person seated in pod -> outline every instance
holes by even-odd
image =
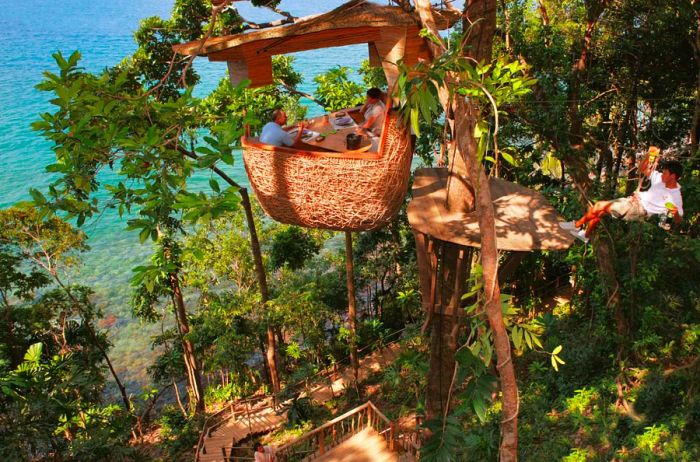
[[[366,91],[366,102],[359,110],[360,114],[365,118],[358,128],[358,132],[366,131],[376,136],[382,135],[381,134],[386,108],[384,102],[382,101],[383,93],[380,89],[375,87]]]
[[[266,124],[261,131],[260,142],[266,144],[276,146],[292,146],[300,141],[305,127],[303,123],[299,123],[297,132],[295,137],[285,130],[283,128],[287,121],[287,116],[284,110],[280,109],[275,109],[271,115],[271,121]]]
[[[609,214],[615,218],[619,218],[628,221],[641,221],[651,215],[667,215],[672,216],[675,223],[679,225],[683,212],[683,204],[681,192],[681,186],[678,182],[683,173],[683,168],[679,161],[672,160],[662,163],[661,172],[653,170],[652,166],[654,157],[659,154],[659,149],[652,145],[646,158],[641,162],[639,170],[643,175],[650,178],[651,184],[648,190],[636,192],[630,196],[609,201],[598,201],[591,206],[585,215],[575,222],[561,223],[561,227],[570,231],[577,237],[587,242],[604,215]]]

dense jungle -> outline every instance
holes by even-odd
[[[278,23],[256,24],[243,17],[232,1],[176,0],[170,18],[144,17],[134,36],[137,51],[98,73],[84,70],[79,50],[59,50],[38,87],[53,109],[36,115],[33,130],[51,142],[53,161],[43,174],[52,175],[48,188],[29,190],[31,198],[0,211],[0,459],[10,461],[192,461],[205,420],[246,398],[266,397],[286,405],[286,423],[255,438],[278,447],[369,400],[400,426],[420,436],[420,460],[629,461],[700,461],[700,59],[700,4],[695,0],[472,0],[431,5],[427,0],[383,2],[413,13],[436,59],[409,67],[400,63],[399,84],[390,89],[380,66],[343,62],[314,79],[311,94],[300,89],[304,76],[294,67],[295,55],[273,57],[274,84],[256,88],[231,84],[222,63],[220,82],[208,96],[194,96],[200,81],[195,58],[174,54],[172,45],[294,22],[295,1],[251,0],[252,5],[276,13]],[[565,222],[581,217],[593,201],[628,196],[639,187],[639,166],[650,145],[682,164],[683,217],[667,231],[655,216],[635,223],[605,217],[588,243],[577,240],[566,250],[500,251],[483,235],[459,295],[460,327],[448,402],[437,415],[430,410],[431,335],[422,297],[414,235],[407,217],[410,187],[397,217],[385,228],[354,233],[305,228],[276,222],[265,214],[249,187],[232,177],[230,169],[241,164],[241,138],[247,127],[258,132],[275,109],[284,108],[291,124],[305,119],[312,104],[329,113],[362,104],[371,86],[394,95],[400,113],[414,133],[413,167],[453,166],[455,156],[465,156],[472,184],[494,175],[543,194]],[[74,276],[91,247],[84,225],[108,209],[117,210],[129,223],[123,232],[149,255],[130,270],[130,320],[150,335],[143,383],[129,383],[115,364],[113,308]],[[347,367],[356,377],[341,393],[321,402],[306,392],[309,384]],[[400,353],[391,363],[366,375],[357,374],[362,356],[394,344]],[[460,16],[448,31],[436,32],[430,14],[441,8]],[[478,201],[489,189],[477,186],[475,210],[484,233],[494,209]],[[192,186],[196,176],[208,178],[205,188]],[[510,366],[514,382],[503,373]]]

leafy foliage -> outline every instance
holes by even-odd
[[[328,72],[318,76],[313,80],[317,84],[316,93],[317,97],[322,101],[326,111],[330,112],[359,105],[364,101],[364,93],[362,87],[357,83],[350,79],[350,75],[351,69],[344,66],[338,66]]]

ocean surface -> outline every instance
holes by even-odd
[[[43,112],[51,111],[50,94],[36,90],[35,85],[42,81],[42,72],[57,70],[52,54],[59,50],[66,56],[78,49],[82,56],[80,65],[88,71],[95,72],[114,65],[134,51],[136,47],[132,37],[141,19],[151,16],[169,18],[173,0],[67,0],[60,2],[53,0],[0,0],[0,170],[0,209],[10,206],[15,202],[29,199],[28,188],[46,189],[53,179],[44,167],[54,162],[51,144],[32,130],[30,125]],[[140,245],[137,233],[125,231],[127,217],[121,218],[112,210],[106,210],[101,216],[84,225],[91,249],[83,258],[84,265],[71,279],[96,289],[96,298],[106,314],[115,314],[118,320],[111,329],[110,337],[114,344],[112,354],[120,372],[135,392],[143,382],[146,367],[150,364],[150,335],[160,330],[160,326],[144,325],[130,317],[128,304],[131,269],[146,259],[149,252],[149,244]],[[368,57],[366,44],[292,54],[296,59],[294,67],[304,75],[302,90],[312,93],[314,89],[313,77],[337,65],[358,68],[362,60]],[[212,90],[226,73],[226,63],[211,63],[200,57],[194,64],[202,79],[195,93],[200,98]],[[338,0],[282,1],[281,8],[299,17],[330,10],[344,2]],[[238,8],[244,18],[257,22],[278,19],[273,13],[255,8],[241,1]],[[248,184],[239,154],[235,166],[228,170],[239,183]],[[208,176],[195,178],[193,189],[206,188]],[[307,100],[310,117],[322,113],[321,108]]]

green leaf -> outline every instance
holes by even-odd
[[[558,372],[558,364],[556,360],[554,355],[552,355],[550,359],[552,365],[556,372],[557,370]]]
[[[420,137],[419,117],[419,113],[418,109],[414,108],[411,108],[410,113],[410,115],[411,125],[415,135]]]
[[[150,230],[147,228],[143,228],[139,234],[139,239],[141,244],[143,244],[148,238],[150,234]]]
[[[521,350],[522,344],[523,335],[523,331],[520,327],[515,326],[512,331],[512,337],[514,345],[515,346],[517,350]]]
[[[40,205],[48,203],[44,195],[38,190],[34,188],[30,188],[29,192],[32,198],[36,205]]]
[[[31,345],[25,354],[24,359],[25,361],[33,363],[37,363],[40,361],[43,350],[43,344],[39,342]]]
[[[504,151],[500,151],[500,154],[503,159],[508,163],[511,165],[516,166],[518,165],[513,157],[513,156],[508,153]]]

